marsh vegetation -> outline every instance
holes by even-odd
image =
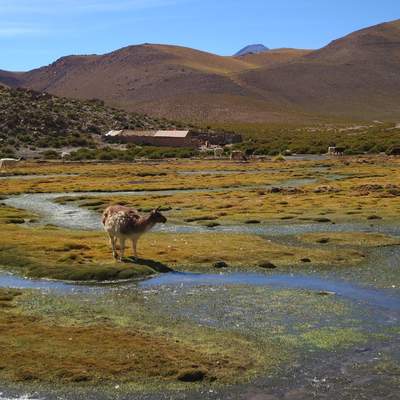
[[[383,156],[312,161],[259,161],[246,164],[221,161],[138,162],[121,164],[83,163],[27,163],[5,174],[0,183],[3,202],[0,206],[0,263],[2,271],[30,278],[46,278],[76,282],[72,292],[60,292],[50,287],[46,290],[0,288],[0,379],[5,385],[56,391],[71,387],[83,393],[97,389],[106,398],[118,393],[145,392],[154,399],[161,398],[166,389],[178,397],[189,390],[191,398],[201,398],[205,386],[213,390],[206,395],[212,398],[228,390],[243,399],[249,390],[268,384],[271,396],[304,385],[304,396],[311,393],[306,376],[321,357],[327,360],[320,372],[325,377],[332,373],[341,386],[341,374],[334,369],[342,364],[341,357],[354,358],[359,348],[371,367],[352,371],[367,378],[378,373],[394,388],[398,383],[399,354],[395,351],[398,332],[400,233],[398,219],[400,208],[400,163],[398,159]],[[105,235],[98,224],[102,210],[111,204],[120,204],[135,208],[144,213],[159,206],[168,219],[167,225],[143,237],[140,243],[140,259],[132,259],[129,253],[122,264],[114,261]],[[371,381],[370,387],[353,384],[351,391],[361,390],[364,395],[375,393],[378,383]],[[291,365],[299,365],[302,382],[290,382]],[[144,280],[162,274],[173,277],[170,281]],[[299,278],[295,287],[282,276]],[[233,273],[243,274],[229,281]],[[377,351],[382,355],[374,361]]]

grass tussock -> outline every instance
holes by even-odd
[[[166,164],[159,162],[155,166],[148,163],[121,163],[117,164],[87,163],[68,163],[68,165],[60,163],[40,164],[31,163],[23,164],[12,170],[6,172],[7,175],[11,173],[15,176],[25,176],[30,174],[39,175],[56,175],[45,178],[41,177],[29,179],[6,179],[0,180],[0,193],[7,194],[48,192],[89,191],[134,191],[147,190],[151,191],[162,190],[192,189],[225,188],[243,185],[262,185],[266,183],[265,177],[259,174],[244,175],[239,178],[234,175],[192,175],[188,176],[180,173],[192,169],[200,171],[214,167],[218,169],[231,168],[236,171],[237,167],[226,161],[219,164],[215,162],[198,162],[201,166],[191,161],[177,161]],[[57,177],[58,174],[65,174],[67,167],[69,175]],[[273,182],[276,177],[272,177],[268,180]]]
[[[298,236],[299,239],[308,243],[313,243],[328,244],[346,246],[358,246],[375,247],[395,245],[399,245],[400,241],[399,239],[382,234],[355,232],[337,232],[332,233],[311,233]]]

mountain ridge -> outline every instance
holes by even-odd
[[[111,106],[152,115],[199,123],[228,122],[249,123],[304,122],[339,118],[349,120],[400,119],[400,77],[400,19],[360,30],[340,38],[317,50],[277,49],[255,54],[248,54],[238,57],[221,56],[181,46],[147,44],[125,47],[103,55],[65,56],[47,66],[23,73],[0,71],[0,82],[13,87],[24,87],[57,95],[81,99],[99,98]]]

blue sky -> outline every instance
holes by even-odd
[[[38,0],[0,0],[0,69],[23,71],[47,64],[64,55],[103,53],[128,45],[147,42],[152,43],[178,44],[224,55],[230,55],[246,45],[253,43],[262,43],[269,47],[321,48],[332,40],[358,29],[378,23],[400,18],[400,0],[246,0]]]

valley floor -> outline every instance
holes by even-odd
[[[190,398],[257,399],[361,398],[394,399],[400,387],[399,319],[400,315],[400,221],[400,159],[385,157],[353,158],[325,160],[235,163],[227,161],[188,161],[115,164],[56,163],[28,164],[2,174],[0,178],[2,201],[0,208],[0,398],[15,398],[28,394],[45,399],[115,398],[172,399]],[[143,237],[139,243],[139,260],[127,257],[124,263],[115,263],[100,224],[100,212],[108,205],[117,203],[132,206],[144,214],[159,205],[169,222]]]

